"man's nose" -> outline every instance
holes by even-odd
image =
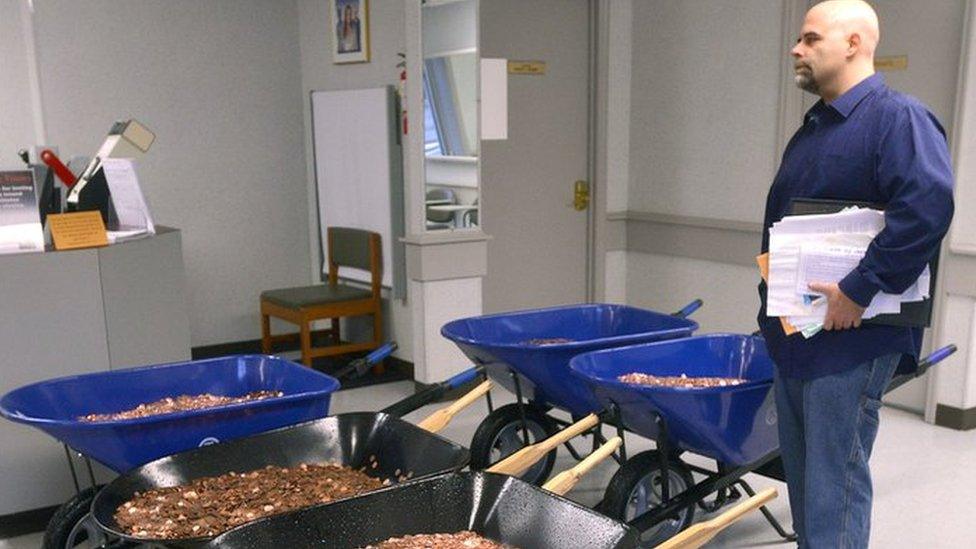
[[[800,44],[796,44],[790,51],[790,54],[795,57],[797,58],[801,57],[800,48]]]

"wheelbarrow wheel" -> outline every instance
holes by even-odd
[[[43,549],[73,549],[77,547],[93,548],[110,546],[110,541],[107,537],[97,526],[89,513],[92,502],[101,486],[88,488],[79,493],[59,508],[52,517],[47,526],[43,540]]]
[[[661,490],[663,477],[657,451],[652,450],[638,453],[625,462],[617,471],[608,484],[600,509],[605,515],[624,521],[628,521],[661,505],[663,501]],[[653,547],[673,536],[693,523],[695,506],[691,505],[679,512],[678,518],[668,519],[641,533],[640,540],[640,547]],[[669,460],[668,468],[669,496],[674,497],[695,484],[690,470],[679,460]]]
[[[470,448],[470,464],[472,470],[483,470],[524,447],[521,415],[517,404],[509,404],[496,409],[481,422],[473,436]],[[558,426],[539,408],[531,404],[524,406],[526,426],[528,431],[530,444],[539,442],[558,432]],[[521,480],[537,485],[544,483],[553,469],[557,451],[554,449],[520,476]]]

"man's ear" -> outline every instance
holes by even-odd
[[[854,33],[849,36],[848,41],[847,57],[853,57],[860,50],[862,43],[861,37],[858,33]]]

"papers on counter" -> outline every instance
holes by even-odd
[[[851,207],[834,214],[801,215],[785,217],[770,228],[767,287],[767,315],[782,318],[785,328],[789,327],[809,338],[820,331],[828,306],[822,296],[809,289],[809,282],[837,283],[858,266],[872,240],[884,227],[884,213],[870,208]],[[875,296],[862,318],[868,319],[881,314],[900,313],[902,303],[922,300],[928,297],[930,273],[928,266],[913,286],[900,295],[880,293]]]
[[[0,253],[44,252],[44,242],[43,229],[41,224],[33,172],[29,170],[16,170],[14,171],[0,171]]]
[[[119,241],[148,235],[155,234],[155,227],[136,174],[133,160],[125,158],[105,158],[102,162],[102,167],[119,223],[119,230],[109,231],[108,236],[111,243]]]

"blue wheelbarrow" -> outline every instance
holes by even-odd
[[[45,431],[64,445],[77,495],[58,509],[45,532],[44,549],[73,548],[84,541],[91,547],[123,545],[134,540],[105,527],[107,520],[90,514],[99,497],[105,501],[134,486],[138,489],[229,471],[251,461],[275,465],[290,466],[337,454],[340,461],[365,460],[367,455],[378,455],[392,444],[410,440],[409,448],[394,453],[383,466],[396,467],[408,461],[416,477],[453,470],[466,466],[468,455],[464,448],[398,419],[400,415],[412,411],[477,378],[478,370],[471,369],[379,412],[328,416],[332,394],[341,386],[335,378],[281,358],[261,355],[245,355],[111,371],[60,378],[21,387],[0,398],[0,416]],[[118,412],[144,403],[185,394],[243,395],[254,391],[281,391],[282,396],[212,408],[124,420],[84,421],[81,416]],[[108,497],[95,480],[90,461],[94,460],[121,474],[110,486]],[[84,489],[71,459],[72,449],[85,459],[91,484]],[[365,368],[390,354],[396,345],[389,344],[371,354],[359,365]],[[428,452],[424,457],[412,455],[417,452]]]
[[[622,305],[600,304],[583,304],[498,314],[455,320],[442,327],[441,334],[453,342],[476,364],[485,369],[486,376],[516,395],[517,402],[494,409],[489,399],[490,413],[477,428],[470,445],[472,469],[484,469],[524,447],[550,437],[568,423],[549,414],[552,408],[568,412],[575,418],[602,411],[602,406],[585,385],[572,377],[569,370],[569,360],[579,354],[597,350],[690,336],[699,325],[686,317],[702,306],[701,300],[696,300],[672,315]],[[523,481],[541,485],[550,474],[556,459],[555,449],[520,476]],[[571,444],[565,443],[566,448],[577,460],[582,458]],[[592,442],[594,450],[605,440],[597,435]]]
[[[622,438],[624,430],[656,441],[656,449],[627,457],[625,445],[621,449],[622,462],[607,487],[599,509],[608,516],[625,521],[641,532],[641,546],[651,547],[677,534],[692,523],[696,506],[710,513],[739,498],[738,486],[750,496],[756,494],[742,476],[752,471],[783,481],[778,442],[776,409],[772,391],[774,367],[761,337],[735,334],[712,334],[599,351],[578,356],[569,361],[574,378],[586,387],[604,410],[605,421],[615,425]],[[622,375],[636,372],[658,376],[718,377],[744,379],[741,384],[707,388],[666,387],[629,384],[617,380]],[[888,392],[919,375],[957,350],[952,344],[921,360],[915,374],[896,377],[889,386]],[[687,452],[713,459],[717,467],[709,469],[688,464],[679,457]],[[763,506],[763,515],[784,539],[794,539]],[[704,476],[704,480],[695,483],[693,472]]]

